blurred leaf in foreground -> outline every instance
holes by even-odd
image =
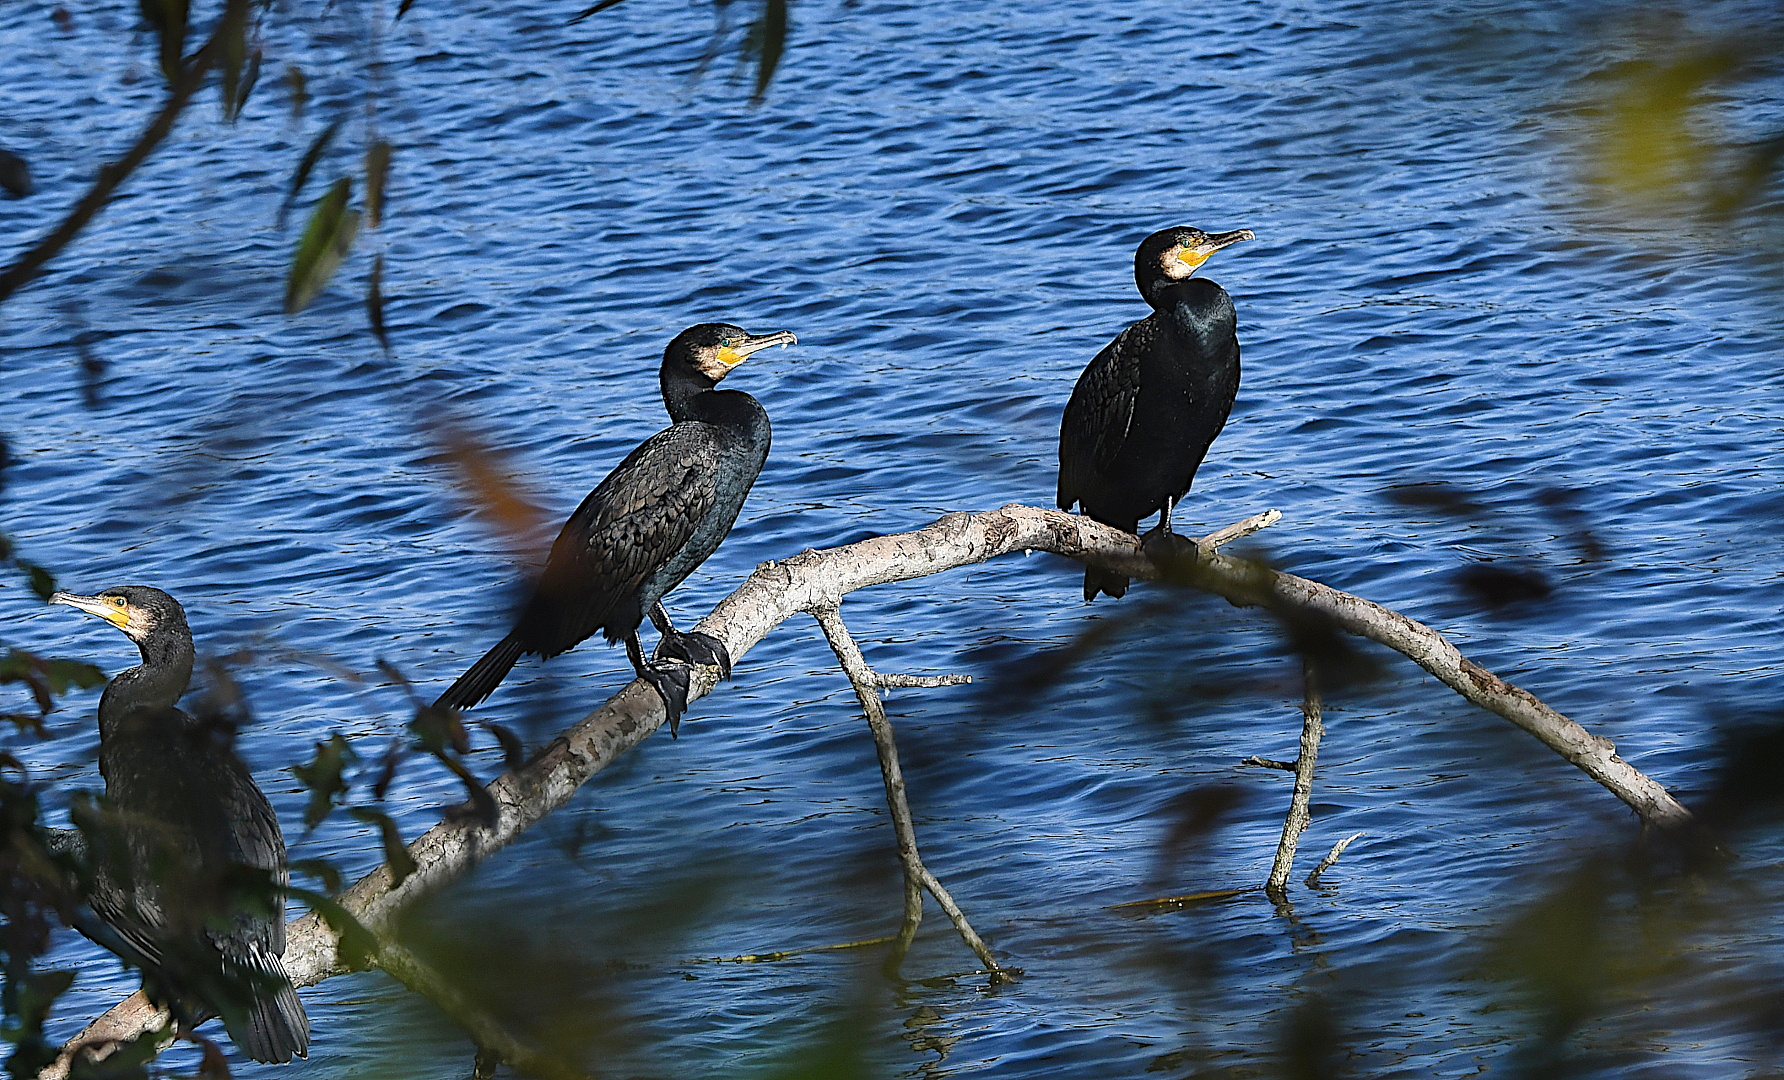
[[[307,79],[301,68],[294,64],[287,64],[286,81],[289,93],[290,115],[295,119],[303,116],[309,97],[307,89]]]
[[[1635,45],[1636,56],[1592,75],[1584,132],[1588,182],[1596,196],[1628,213],[1724,217],[1752,203],[1774,176],[1784,151],[1784,132],[1770,131],[1755,139],[1745,137],[1735,128],[1737,87],[1763,76],[1765,46],[1733,37],[1713,39],[1693,34],[1683,27],[1646,28]]]
[[[287,284],[284,309],[287,314],[294,314],[303,310],[325,286],[348,254],[358,231],[360,214],[347,206],[351,190],[351,180],[342,177],[318,203],[294,256]]]
[[[278,227],[283,230],[290,209],[300,194],[315,166],[331,144],[343,122],[338,118],[323,129],[311,143],[294,171],[284,199],[281,204],[278,217]]]
[[[219,84],[224,119],[231,122],[237,119],[257,74],[259,58],[257,49],[253,54],[253,62],[250,66],[249,29],[249,6],[242,0],[231,0],[225,7],[217,37],[222,49],[222,75]]]
[[[384,313],[384,300],[381,283],[384,265],[384,255],[380,252],[375,258],[373,267],[369,276],[367,293],[365,301],[370,328],[385,352],[389,353],[391,348]]]
[[[369,227],[375,229],[380,228],[384,201],[384,193],[391,157],[391,147],[388,141],[380,140],[371,144],[365,152],[364,163],[366,186],[366,210]]]
[[[763,13],[757,25],[755,34],[758,53],[758,69],[752,99],[752,103],[761,104],[783,54],[788,31],[788,0],[765,0]]]
[[[492,524],[509,544],[517,562],[536,556],[549,536],[550,523],[519,477],[508,469],[497,453],[475,436],[451,423],[441,424],[435,438],[454,467],[456,481],[462,496],[471,507]]]
[[[387,814],[364,807],[354,807],[348,811],[356,820],[376,826],[379,830],[386,864],[391,875],[393,887],[401,885],[404,880],[417,869],[417,865],[406,849],[397,825]]]
[[[142,17],[154,30],[157,37],[159,65],[170,86],[178,80],[188,25],[188,0],[138,0]]]
[[[305,828],[313,828],[326,818],[339,798],[344,796],[349,789],[343,774],[346,766],[356,759],[355,753],[338,732],[325,742],[315,743],[316,754],[309,764],[297,764],[290,766],[290,770],[298,780],[308,788],[310,797],[304,814]]]

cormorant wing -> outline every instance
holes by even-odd
[[[722,438],[712,425],[687,420],[657,433],[638,446],[596,487],[566,523],[555,543],[523,622],[528,628],[531,645],[548,658],[572,646],[603,626],[615,604],[635,594],[641,585],[687,544],[719,499],[717,466]]]
[[[139,912],[133,907],[127,908],[115,892],[89,894],[87,898],[87,910],[77,909],[72,922],[81,933],[127,963],[138,968],[160,966],[163,962],[162,948],[154,929],[138,919]],[[150,917],[160,917],[158,911]]]
[[[255,782],[245,763],[231,750],[222,751],[226,756],[217,765],[229,774],[223,784],[224,815],[229,827],[227,862],[266,872],[272,885],[283,887],[289,880],[286,849],[275,812]],[[258,943],[274,956],[282,956],[286,941],[282,894],[265,897],[274,910],[270,918],[256,914],[258,905],[231,913],[235,930],[228,934],[211,933],[212,941],[227,954],[232,943],[237,949],[250,940]]]
[[[1142,339],[1144,322],[1132,324],[1099,352],[1085,368],[1069,398],[1062,421],[1057,505],[1064,509],[1079,500],[1092,480],[1092,471],[1108,474],[1126,442],[1140,390]]]

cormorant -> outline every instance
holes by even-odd
[[[97,616],[119,629],[139,647],[143,662],[114,676],[99,701],[99,767],[105,781],[105,808],[85,847],[93,856],[93,881],[76,928],[141,970],[146,992],[188,1028],[219,1014],[235,1045],[256,1061],[281,1063],[307,1055],[309,1021],[282,963],[285,935],[283,887],[288,883],[287,852],[276,816],[220,725],[202,723],[175,706],[193,673],[194,645],[182,608],[168,593],[147,586],[122,586],[89,597],[57,591],[50,600]]]
[[[732,661],[723,643],[704,633],[681,633],[674,628],[660,601],[718,548],[730,529],[765,460],[771,437],[769,417],[759,402],[744,392],[714,389],[734,367],[756,351],[797,341],[790,331],[756,336],[734,325],[713,323],[689,327],[668,343],[660,370],[661,395],[673,423],[638,446],[595,488],[566,522],[511,632],[439,696],[435,706],[469,709],[490,694],[524,653],[553,658],[601,629],[609,642],[624,640],[628,657],[639,677],[650,683],[662,698],[673,737],[687,701],[691,663],[715,666],[728,678]],[[636,631],[647,614],[662,636],[651,661],[645,661]]]
[[[1076,503],[1087,516],[1132,534],[1141,519],[1159,511],[1158,535],[1169,538],[1172,506],[1188,492],[1196,470],[1229,416],[1241,376],[1233,301],[1217,283],[1190,275],[1216,251],[1255,235],[1244,229],[1210,235],[1196,228],[1176,227],[1153,233],[1140,244],[1135,257],[1135,284],[1155,312],[1125,329],[1084,368],[1064,412],[1060,434],[1057,506],[1068,510]],[[1126,592],[1128,578],[1087,566],[1084,581],[1084,599],[1093,600],[1099,591],[1118,598]]]

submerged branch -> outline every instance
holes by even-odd
[[[1161,576],[1133,536],[1079,515],[1012,504],[993,511],[948,514],[925,528],[764,563],[695,628],[722,640],[735,661],[784,621],[799,612],[836,607],[846,594],[874,585],[915,579],[1018,551],[1043,550],[1138,578]],[[1280,516],[1271,510],[1199,541],[1191,583],[1241,605],[1315,617],[1403,653],[1467,699],[1528,731],[1626,802],[1649,824],[1674,830],[1691,824],[1692,816],[1662,786],[1616,756],[1614,745],[1462,656],[1443,636],[1421,623],[1356,596],[1214,550],[1220,542],[1261,529]],[[341,895],[341,905],[381,939],[388,940],[395,916],[403,907],[457,879],[569,800],[583,783],[656,731],[665,722],[661,699],[647,684],[636,680],[549,745],[529,765],[500,777],[488,786],[497,811],[492,825],[461,817],[438,824],[408,846],[416,867],[398,886],[382,866]],[[313,913],[292,922],[285,962],[294,983],[304,987],[348,970],[337,953],[338,935]],[[695,668],[689,701],[711,692],[717,670]]]
[[[1304,700],[1302,708],[1304,722],[1300,740],[1298,757],[1291,767],[1294,777],[1290,808],[1286,816],[1276,855],[1265,888],[1273,898],[1280,898],[1285,890],[1300,836],[1311,822],[1310,803],[1313,778],[1320,742],[1323,735],[1322,702],[1315,662],[1310,658],[1303,658]]]
[[[886,676],[871,669],[843,621],[838,606],[822,606],[811,610],[845,673],[855,689],[874,740],[896,838],[899,859],[905,875],[905,916],[888,965],[895,972],[913,940],[922,916],[922,890],[931,893],[958,933],[993,977],[994,983],[1009,980],[984,943],[951,895],[921,860],[891,723],[877,689],[891,685],[914,686],[957,684],[970,681],[969,676],[941,677],[930,680],[907,676]]]

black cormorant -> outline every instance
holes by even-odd
[[[675,631],[660,600],[715,551],[730,529],[769,452],[769,416],[757,400],[743,392],[715,389],[716,384],[748,356],[769,346],[795,343],[791,332],[756,335],[730,324],[699,324],[680,333],[667,345],[660,370],[661,394],[673,423],[638,446],[592,491],[565,524],[512,631],[442,694],[435,705],[468,710],[491,693],[524,653],[549,658],[570,649],[600,629],[609,642],[623,640],[636,673],[658,690],[673,736],[686,705],[691,663],[715,666],[728,678],[731,660],[722,642],[708,635]],[[651,662],[644,659],[636,630],[647,614],[662,636]]]
[[[1125,329],[1084,368],[1065,409],[1060,432],[1057,506],[1066,510],[1077,504],[1086,515],[1132,534],[1140,520],[1158,511],[1160,536],[1169,537],[1172,506],[1188,492],[1196,470],[1228,417],[1240,381],[1240,358],[1233,301],[1218,284],[1191,274],[1216,251],[1254,236],[1250,229],[1211,234],[1189,227],[1176,227],[1153,233],[1140,244],[1135,257],[1135,284],[1155,312]],[[1127,578],[1087,566],[1084,581],[1084,599],[1093,600],[1099,591],[1118,598],[1126,592]]]
[[[105,781],[105,811],[87,838],[94,878],[86,903],[95,918],[77,918],[77,928],[142,970],[145,991],[189,1027],[219,1014],[236,1046],[256,1061],[282,1063],[307,1054],[309,1021],[283,966],[285,934],[283,887],[288,883],[287,854],[277,817],[220,725],[203,723],[175,707],[193,674],[194,646],[182,608],[167,592],[144,586],[123,586],[85,597],[57,591],[49,602],[74,607],[108,621],[138,645],[143,662],[112,678],[99,704],[99,767]]]

